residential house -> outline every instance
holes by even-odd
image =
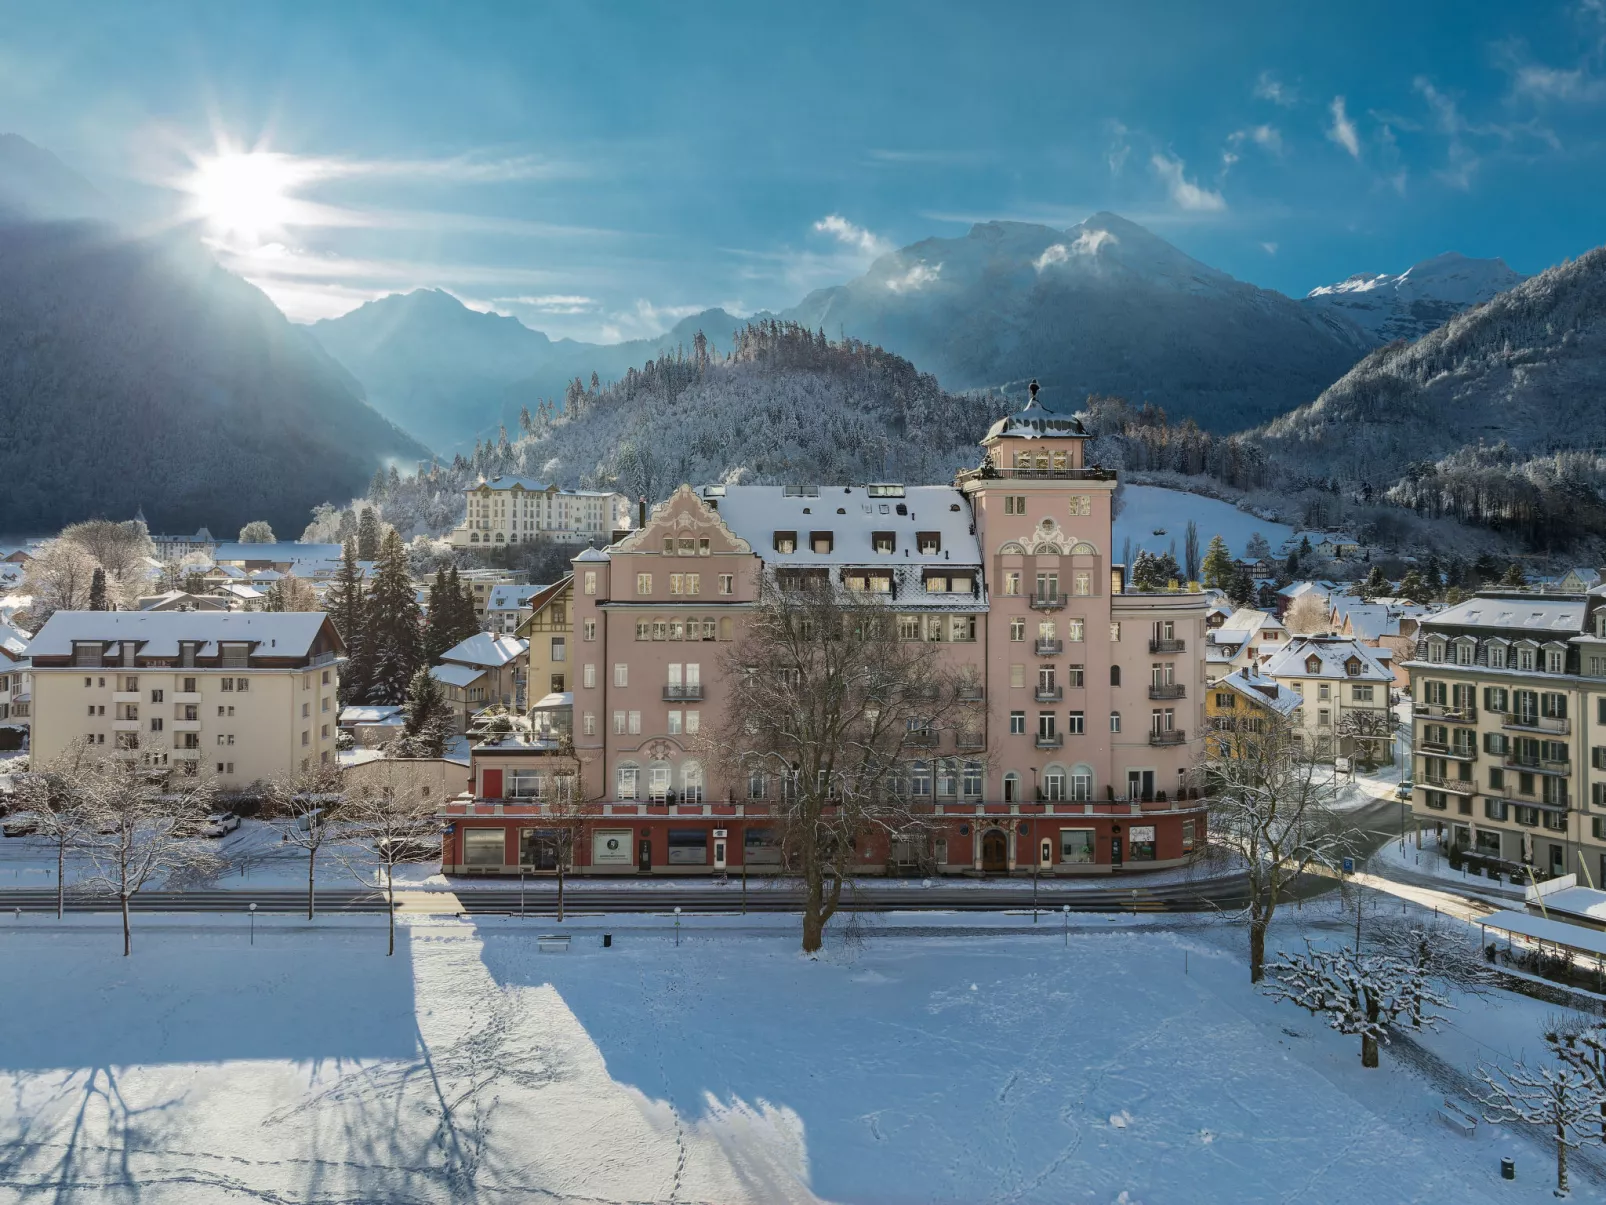
[[[495,704],[521,713],[525,706],[525,687],[529,654],[527,641],[483,632],[466,639],[444,653],[431,673],[444,687],[458,721],[458,731],[467,731],[474,713]]]
[[[31,722],[31,666],[28,649],[32,638],[25,630],[6,623],[0,623],[0,731],[0,748],[16,748],[26,744]]]
[[[517,636],[528,643],[527,677],[529,698],[533,699],[574,689],[569,657],[574,644],[573,601],[573,576],[571,572],[552,585],[542,587],[527,599],[528,616],[517,629]]]
[[[1271,730],[1272,726],[1292,721],[1297,728],[1298,720],[1294,717],[1304,703],[1303,695],[1261,673],[1253,666],[1236,671],[1212,683],[1208,688],[1206,702],[1207,753],[1216,756],[1232,756],[1241,739],[1257,737]]]
[[[510,635],[518,634],[519,626],[532,615],[530,599],[548,587],[539,585],[496,585],[487,592],[484,619],[486,630],[499,634]]]
[[[1375,764],[1393,759],[1394,723],[1391,707],[1392,672],[1373,649],[1352,638],[1324,635],[1296,636],[1263,663],[1260,672],[1304,699],[1299,725],[1306,753],[1316,760],[1330,760],[1340,755]]]

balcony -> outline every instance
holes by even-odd
[[[201,753],[200,748],[178,748],[171,751],[170,755],[174,760],[185,761],[194,761],[199,760]]]
[[[1440,719],[1468,723],[1476,722],[1476,709],[1472,707],[1452,706],[1444,704],[1421,703],[1414,705],[1414,716],[1418,719]]]
[[[1463,761],[1475,761],[1478,757],[1477,746],[1455,745],[1439,742],[1421,741],[1418,746],[1418,752]]]
[[[940,734],[934,730],[926,729],[906,731],[903,742],[906,746],[922,748],[934,748],[940,743]]]
[[[662,696],[663,701],[669,702],[690,701],[702,701],[704,697],[702,684],[668,684],[663,687]]]
[[[1094,466],[1081,468],[1032,468],[998,467],[988,462],[975,469],[964,470],[957,474],[957,480],[960,485],[977,480],[1078,480],[1115,481],[1117,476],[1115,471]]]
[[[141,732],[141,721],[135,717],[134,719],[114,719],[111,724],[113,732]]]
[[[1186,740],[1185,729],[1173,729],[1164,731],[1150,731],[1148,743],[1152,746],[1171,746],[1183,744]]]
[[[981,685],[961,685],[957,691],[957,699],[962,702],[979,702],[985,700],[985,689]]]
[[[112,698],[113,703],[124,703],[137,704],[142,702],[142,695],[140,691],[113,691]]]
[[[1570,733],[1570,724],[1567,718],[1545,717],[1524,713],[1507,713],[1502,716],[1502,727],[1519,731],[1544,733],[1555,735],[1566,735]]]
[[[201,721],[197,720],[171,720],[167,722],[170,731],[177,732],[199,732],[201,728]]]
[[[1186,651],[1186,641],[1182,639],[1168,639],[1151,639],[1148,644],[1150,653],[1181,653]]]
[[[1038,733],[1035,739],[1035,746],[1039,749],[1057,749],[1063,747],[1064,739],[1063,734],[1055,732],[1050,734]]]
[[[1505,767],[1516,771],[1564,776],[1570,776],[1572,771],[1571,762],[1565,759],[1521,758],[1508,754],[1502,760]]]
[[[1181,684],[1168,684],[1158,685],[1150,684],[1148,692],[1148,697],[1153,700],[1175,700],[1185,698],[1185,686]]]
[[[1419,785],[1445,791],[1467,797],[1473,796],[1477,791],[1476,780],[1453,778],[1423,773],[1419,781]]]
[[[1028,604],[1031,609],[1047,611],[1064,609],[1067,601],[1065,594],[1034,594],[1029,597]]]
[[[1063,654],[1063,642],[1058,639],[1038,639],[1035,643],[1035,654],[1039,656],[1056,656]]]
[[[1034,695],[1035,701],[1039,703],[1056,702],[1063,700],[1064,694],[1064,688],[1058,685],[1050,686],[1039,685],[1036,689]]]
[[[961,750],[977,750],[985,747],[985,739],[983,734],[975,732],[961,732],[956,735],[956,747]]]
[[[170,701],[176,704],[200,704],[202,700],[201,692],[187,692],[179,691],[171,693],[169,697]]]

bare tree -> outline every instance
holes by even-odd
[[[40,627],[57,611],[88,610],[91,585],[99,563],[81,544],[57,538],[41,546],[26,568],[22,591],[32,597],[27,612],[34,623]]]
[[[267,588],[265,607],[269,612],[309,612],[324,609],[312,585],[288,571]]]
[[[1316,867],[1332,869],[1352,846],[1353,835],[1333,806],[1338,790],[1331,774],[1304,757],[1297,730],[1289,719],[1269,715],[1240,723],[1236,728],[1213,734],[1205,767],[1211,800],[1209,819],[1210,841],[1237,854],[1245,863],[1251,982],[1260,982],[1264,972],[1266,934],[1278,905],[1299,876]]]
[[[223,860],[193,838],[215,802],[215,782],[201,774],[175,773],[163,748],[118,751],[111,757],[86,765],[77,782],[87,802],[87,830],[82,841],[94,870],[82,885],[89,892],[116,895],[121,908],[125,956],[131,954],[130,899],[153,882],[176,888],[211,877],[224,867]]]
[[[1285,999],[1323,1018],[1335,1031],[1362,1037],[1362,1066],[1375,1069],[1379,1064],[1379,1043],[1384,1043],[1402,1015],[1411,1014],[1417,1027],[1435,1028],[1441,1014],[1431,1010],[1451,1007],[1447,997],[1412,965],[1385,954],[1367,954],[1346,945],[1337,948],[1315,947],[1307,940],[1305,954],[1287,954],[1268,965],[1270,980],[1265,990],[1275,998]]]
[[[1465,925],[1445,923],[1436,917],[1396,918],[1374,920],[1369,930],[1369,942],[1372,948],[1402,963],[1411,969],[1418,982],[1437,981],[1468,995],[1485,996],[1492,994],[1499,978]],[[1414,997],[1408,1002],[1407,1015],[1414,1028],[1421,1028],[1426,1004],[1420,997]]]
[[[1350,749],[1369,770],[1383,761],[1382,755],[1393,735],[1395,724],[1392,714],[1386,707],[1373,709],[1346,707],[1339,717],[1337,734],[1342,742],[1347,741]]]
[[[372,890],[385,892],[389,925],[388,955],[395,954],[395,898],[394,875],[397,866],[425,860],[432,854],[438,859],[441,851],[442,822],[438,814],[440,802],[431,798],[425,778],[403,763],[377,763],[378,768],[370,773],[356,790],[348,792],[343,808],[344,830],[337,855],[358,882]]]
[[[561,922],[565,919],[567,874],[574,864],[577,851],[591,822],[580,788],[579,761],[570,735],[564,732],[559,741],[558,757],[564,760],[552,776],[551,788],[540,802],[541,812],[535,839],[544,861],[551,860],[557,886],[557,920]]]
[[[143,524],[139,522],[118,522],[107,520],[89,520],[64,527],[60,539],[84,548],[105,572],[111,602],[122,607],[132,606],[148,581],[149,562],[156,551]]]
[[[1593,1082],[1600,1097],[1599,1116],[1593,1132],[1595,1141],[1606,1146],[1606,1021],[1570,1012],[1553,1019],[1546,1026],[1545,1041],[1557,1058],[1583,1073]]]
[[[38,833],[54,842],[57,856],[57,919],[64,917],[66,863],[69,851],[80,849],[90,828],[91,803],[95,792],[91,777],[101,771],[94,754],[81,744],[74,744],[46,766],[21,778],[18,784],[18,796],[24,807],[32,812]]]
[[[1307,593],[1292,601],[1283,618],[1284,625],[1292,634],[1305,635],[1327,631],[1330,625],[1330,611],[1327,599],[1313,593]]]
[[[929,795],[917,804],[906,787],[910,758],[930,758],[962,710],[957,677],[942,665],[940,643],[928,642],[923,628],[900,632],[897,615],[875,596],[847,590],[818,577],[781,583],[766,575],[742,637],[725,659],[732,696],[722,724],[703,745],[726,782],[750,784],[768,801],[786,866],[801,877],[804,891],[802,949],[811,953],[821,948],[825,926],[838,909],[860,849],[871,840],[930,829]],[[919,622],[949,623],[951,616],[924,616]]]
[[[268,803],[274,816],[274,824],[285,843],[305,851],[307,855],[307,916],[310,921],[315,915],[315,888],[317,860],[325,845],[339,839],[337,825],[344,800],[339,768],[321,765],[269,786]]]
[[[1477,1073],[1487,1092],[1480,1098],[1484,1119],[1496,1124],[1522,1123],[1550,1128],[1554,1138],[1557,1164],[1556,1196],[1566,1197],[1569,1193],[1567,1151],[1595,1138],[1606,1096],[1592,1074],[1561,1055],[1559,1046],[1547,1033],[1546,1040],[1554,1061],[1547,1065],[1531,1067],[1519,1061],[1509,1068],[1480,1066]]]

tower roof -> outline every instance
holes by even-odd
[[[1003,437],[1038,438],[1089,438],[1086,429],[1076,415],[1067,415],[1049,410],[1036,399],[1040,387],[1035,379],[1030,382],[1030,399],[1024,408],[996,421],[989,429],[982,442],[986,444]]]

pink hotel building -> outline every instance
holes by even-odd
[[[1204,848],[1205,820],[1195,769],[1202,748],[1205,600],[1199,593],[1128,591],[1122,566],[1111,564],[1114,472],[1084,465],[1085,431],[1078,420],[1032,402],[987,431],[981,466],[959,473],[954,486],[682,486],[630,536],[575,559],[571,689],[535,713],[540,730],[572,729],[575,759],[558,759],[553,741],[506,741],[474,750],[474,800],[452,806],[443,858],[448,872],[505,874],[552,867],[540,825],[560,768],[575,768],[590,821],[572,859],[577,874],[685,874],[775,870],[780,862],[768,811],[779,787],[774,781],[718,782],[696,757],[697,733],[721,721],[723,662],[757,593],[761,574],[824,575],[886,598],[906,639],[940,642],[966,679],[967,716],[951,731],[912,738],[909,779],[915,800],[929,806],[936,836],[929,841],[865,843],[861,872],[1085,874],[1175,866]]]

